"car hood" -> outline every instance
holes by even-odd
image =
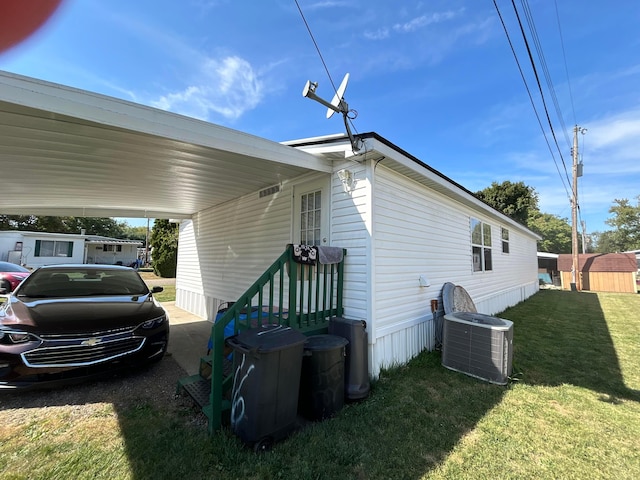
[[[24,279],[25,278],[30,275],[30,272],[5,272],[4,275],[16,277]]]
[[[7,326],[20,326],[25,330],[35,333],[76,333],[115,329],[137,325],[165,314],[165,310],[148,295],[136,297],[126,296],[110,297],[106,298],[98,297],[86,297],[71,299],[40,299],[32,301],[23,301],[13,297],[4,311],[4,316],[0,315],[0,323]]]

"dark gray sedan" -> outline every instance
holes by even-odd
[[[165,310],[152,294],[162,291],[162,286],[150,290],[135,270],[127,267],[103,265],[54,265],[41,267],[31,273],[6,299],[0,306],[0,388],[23,388],[54,385],[87,378],[158,361],[163,357],[167,349],[169,334],[169,319]]]

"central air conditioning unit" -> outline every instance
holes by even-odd
[[[512,372],[513,338],[513,322],[500,318],[473,312],[452,312],[444,316],[442,358],[442,366],[495,384],[506,385]]]

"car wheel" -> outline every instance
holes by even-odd
[[[0,288],[1,288],[5,289],[7,293],[12,292],[11,285],[8,280],[2,280],[0,283]]]

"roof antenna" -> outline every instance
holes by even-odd
[[[335,113],[342,113],[346,130],[351,143],[353,152],[357,154],[361,150],[363,143],[361,139],[353,135],[349,126],[349,121],[355,118],[358,114],[353,110],[349,110],[348,104],[344,99],[344,93],[346,89],[349,78],[349,73],[346,73],[331,102],[327,102],[315,93],[318,86],[318,82],[307,81],[302,93],[304,97],[312,99],[327,107],[326,119],[328,119]],[[353,116],[349,116],[350,112]]]

